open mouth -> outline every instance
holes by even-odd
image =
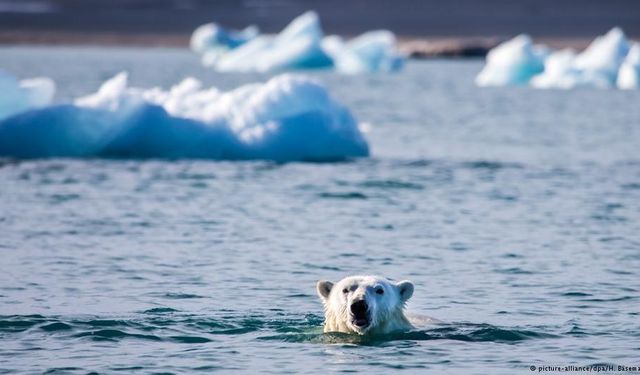
[[[368,307],[366,301],[362,300],[353,303],[350,308],[352,317],[352,324],[359,329],[363,329],[369,326],[370,323]]]
[[[362,329],[367,327],[370,323],[368,319],[369,318],[355,318],[351,321],[354,325],[355,326]]]

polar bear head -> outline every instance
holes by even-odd
[[[405,304],[413,294],[414,286],[410,281],[401,281],[395,284],[385,278],[374,276],[352,276],[343,279],[335,284],[328,281],[318,281],[317,286],[317,291],[324,304],[325,310],[324,332],[338,332],[364,334],[383,334],[397,331],[408,330],[413,328],[403,312]]]

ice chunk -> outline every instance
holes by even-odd
[[[598,37],[581,53],[577,56],[573,65],[576,70],[580,71],[583,76],[598,81],[606,81],[612,87],[615,83],[618,71],[629,49],[629,42],[621,29],[616,27],[603,36]]]
[[[50,78],[33,78],[20,81],[13,76],[0,70],[0,119],[19,113],[32,108],[36,108],[48,105],[52,102],[55,92],[55,83]]]
[[[476,83],[480,86],[522,84],[530,80],[532,86],[538,88],[560,88],[567,89],[579,86],[587,86],[601,88],[614,87],[622,63],[629,50],[629,42],[621,29],[616,27],[612,29],[605,35],[597,37],[585,50],[577,55],[573,51],[565,50],[552,53],[540,53],[541,49],[532,48],[530,38],[520,36],[497,47],[488,54],[486,66],[476,79]],[[538,62],[544,60],[544,70],[540,75],[535,72],[539,69]],[[531,73],[537,74],[531,79]]]
[[[75,104],[81,106],[99,108],[115,111],[123,107],[126,101],[141,101],[134,95],[130,95],[127,90],[128,82],[128,74],[125,72],[121,72],[112,78],[103,83],[103,84],[96,93],[75,100]]]
[[[299,160],[335,160],[368,155],[368,145],[349,110],[333,100],[323,86],[314,80],[302,76],[284,75],[276,77],[263,84],[249,84],[228,92],[222,92],[214,88],[204,89],[199,81],[189,78],[167,91],[159,88],[145,89],[129,87],[126,73],[121,73],[103,84],[96,93],[75,100],[75,104],[49,107],[24,113],[0,121],[0,155],[16,157],[85,157],[92,156],[115,157],[198,158],[223,159],[266,159],[282,161]]]
[[[531,39],[528,35],[521,34],[489,51],[486,64],[475,80],[478,86],[491,86],[520,85],[527,84],[532,77],[542,72],[544,68],[543,62],[548,53],[547,48],[534,46]]]
[[[617,75],[623,60],[629,49],[629,43],[624,34],[619,28],[614,28],[605,35],[598,37],[581,53],[576,56],[573,52],[561,51],[557,52],[548,57],[545,63],[544,73],[532,79],[531,84],[538,88],[559,88],[568,89],[580,86],[584,86],[600,88],[609,88],[615,85]]]
[[[548,88],[569,89],[577,87],[586,87],[607,88],[611,86],[611,82],[607,75],[604,75],[597,71],[589,70],[584,70],[576,67],[576,54],[571,50],[563,50],[552,53],[545,61],[545,69],[543,73],[532,78],[531,85],[537,88]]]
[[[256,71],[258,62],[256,60],[272,43],[272,37],[260,36],[255,38],[251,41],[234,50],[227,53],[207,57],[207,54],[202,58],[208,60],[203,62],[208,64],[216,70],[222,72],[247,72]]]
[[[633,44],[628,53],[620,68],[617,79],[617,87],[621,89],[640,89],[640,43],[633,43]]]
[[[576,77],[577,78],[575,70],[573,68],[573,62],[576,55],[574,51],[570,49],[566,49],[554,52],[548,56],[544,62],[544,72],[536,76],[531,79],[531,85],[537,88],[569,88],[574,86]]]
[[[300,38],[308,38],[318,42],[322,39],[323,33],[317,13],[313,11],[307,11],[290,22],[276,37],[275,42],[278,43],[286,43],[291,42]]]
[[[576,54],[573,50],[567,49],[552,53],[545,61],[545,68],[543,73],[532,78],[530,82],[533,87],[542,89],[546,88],[569,89],[577,87],[590,87],[605,88],[610,87],[611,83],[607,77],[594,71],[587,71],[576,68],[575,63]]]
[[[224,54],[208,57],[206,62],[217,70],[225,72],[235,71],[244,72],[275,72],[294,69],[326,68],[333,65],[332,60],[322,48],[321,41],[323,33],[316,12],[309,11],[293,20],[281,33],[275,36],[260,36],[241,46]]]
[[[405,58],[396,49],[396,41],[395,36],[392,32],[385,30],[378,30],[365,33],[345,44],[340,37],[334,36],[325,37],[322,43],[324,48],[333,59],[336,69],[341,72],[351,74],[377,72],[393,72],[401,69]]]
[[[259,32],[257,27],[253,25],[246,28],[240,31],[231,30],[227,30],[220,26],[214,23],[209,23],[199,26],[193,33],[190,40],[190,45],[192,50],[198,53],[205,53],[212,50],[226,50],[235,48],[243,44],[256,37]]]
[[[295,19],[276,36],[264,35],[255,37],[234,49],[224,48],[199,48],[200,43],[191,44],[195,51],[203,51],[202,61],[204,65],[222,72],[274,72],[298,69],[330,68],[335,66],[338,71],[346,73],[385,72],[400,70],[405,57],[396,51],[396,42],[394,34],[385,30],[369,32],[347,43],[334,36],[325,38],[318,16],[314,11],[308,11]],[[215,25],[195,31],[193,40],[203,40],[205,35],[215,34]]]

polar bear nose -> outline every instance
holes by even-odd
[[[360,300],[351,304],[350,309],[353,315],[357,317],[366,315],[368,308],[367,302],[364,300]]]

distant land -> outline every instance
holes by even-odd
[[[498,42],[524,32],[530,34],[535,40],[557,47],[567,46],[581,48],[596,36],[604,33],[614,26],[620,26],[632,39],[640,39],[640,1],[636,0],[352,0],[237,0],[0,0],[0,43],[9,44],[17,43],[176,46],[187,46],[191,31],[201,24],[213,21],[230,28],[241,28],[254,23],[265,33],[278,32],[293,18],[307,10],[317,10],[326,33],[353,36],[368,30],[385,28],[395,32],[401,41],[401,46],[406,52],[416,55],[481,55]]]

